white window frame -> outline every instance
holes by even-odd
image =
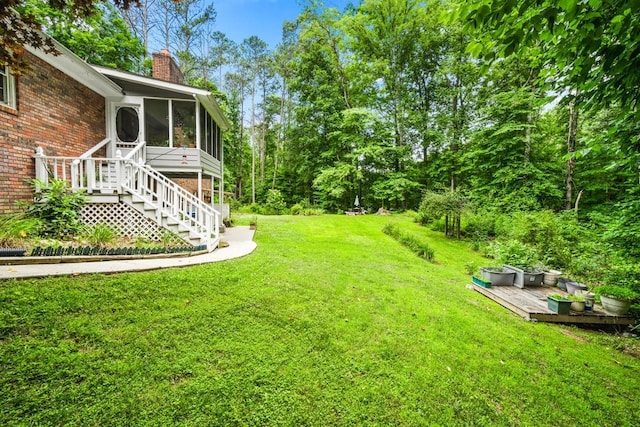
[[[6,85],[4,88],[4,99],[0,99],[0,105],[6,106],[15,109],[16,105],[15,78],[11,73],[9,68],[5,66],[0,66],[0,74],[2,81],[6,81]]]

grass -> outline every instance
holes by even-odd
[[[570,327],[526,322],[466,287],[470,277],[465,274],[465,264],[485,262],[465,245],[415,225],[401,217],[353,216],[292,217],[260,217],[256,253],[238,260],[186,268],[143,273],[0,282],[0,425],[223,425],[228,426],[427,425],[633,425],[640,418],[640,360],[616,350],[609,340],[593,339],[591,334]],[[433,264],[422,259],[381,231],[389,220],[429,243],[436,253]]]

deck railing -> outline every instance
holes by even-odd
[[[95,158],[90,156],[107,144],[103,141],[84,155],[79,157],[46,156],[41,148],[37,147],[35,156],[36,178],[46,184],[51,179],[65,180],[74,191],[84,191],[88,194],[129,194],[155,208],[157,224],[163,224],[163,218],[171,218],[205,241],[211,251],[219,238],[220,213],[194,195],[152,168],[144,164],[146,144],[140,143],[123,157],[118,149],[114,158]]]

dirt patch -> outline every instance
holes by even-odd
[[[579,342],[584,342],[582,343],[589,342],[584,338],[579,336],[570,331],[565,329],[561,329],[562,334],[575,340]]]

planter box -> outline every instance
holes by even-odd
[[[569,314],[571,306],[572,301],[563,299],[559,300],[547,297],[548,308],[556,313],[561,314]]]
[[[472,279],[473,283],[484,288],[491,288],[492,282],[488,281],[489,280],[484,280],[475,276],[473,276]]]
[[[499,272],[490,267],[482,267],[481,269],[482,275],[484,279],[491,282],[492,286],[512,286],[515,278],[515,272],[501,268]]]
[[[541,286],[543,281],[544,273],[539,271],[527,272],[519,268],[507,265],[504,265],[504,268],[512,271],[515,273],[514,286],[522,289],[526,286]]]

